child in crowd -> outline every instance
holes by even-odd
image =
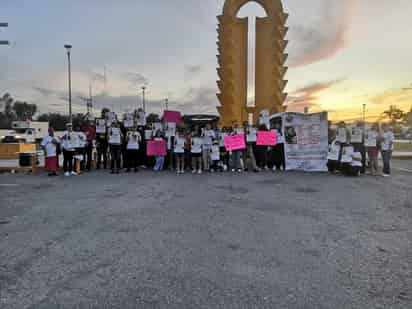
[[[135,173],[139,170],[137,169],[139,157],[139,151],[141,140],[141,135],[137,130],[136,128],[133,129],[127,132],[126,141],[127,142],[126,149],[126,165],[127,167],[126,172],[130,172],[132,167],[133,168]]]
[[[60,144],[60,140],[56,137],[54,136],[54,132],[53,128],[50,127],[48,131],[48,136],[44,137],[43,141],[42,141],[41,145],[45,152],[45,166],[49,173],[47,174],[50,176],[57,176],[58,158],[58,149]]]
[[[163,155],[158,155],[157,157],[156,155],[156,160],[154,168],[154,172],[155,171],[159,172],[163,170],[164,166],[165,156]],[[154,141],[165,141],[165,140],[161,131],[159,130],[157,130],[155,134]]]
[[[203,141],[201,137],[200,136],[198,131],[193,131],[195,132],[192,132],[191,144],[191,148],[192,168],[192,173],[195,173],[202,174],[202,145]]]
[[[174,140],[174,152],[176,160],[176,166],[177,174],[183,174],[185,170],[185,154],[186,138],[184,132],[181,130],[179,130]]]

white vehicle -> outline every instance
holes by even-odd
[[[34,143],[38,142],[44,138],[48,132],[48,126],[49,128],[48,122],[44,122],[22,121],[13,121],[12,124],[12,130],[8,132],[7,136],[2,136],[2,140],[7,139],[14,139],[20,142],[29,143]]]

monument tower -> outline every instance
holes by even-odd
[[[237,15],[241,7],[252,0],[226,0],[224,6],[222,15],[218,16],[219,23],[218,30],[218,67],[217,71],[219,79],[217,83],[220,93],[217,94],[220,104],[218,108],[221,118],[221,126],[231,126],[234,120],[240,124],[249,119],[249,114],[253,114],[253,120],[256,124],[260,111],[267,110],[271,113],[284,111],[283,104],[287,95],[284,91],[287,81],[283,79],[287,70],[285,63],[288,55],[284,53],[287,45],[285,38],[288,29],[286,25],[288,14],[284,12],[281,0],[253,0],[262,6],[266,12],[266,17],[256,19],[256,38],[255,47],[256,51],[255,72],[255,107],[248,107],[247,100],[248,78],[248,18],[238,18]]]

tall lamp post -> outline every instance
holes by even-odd
[[[0,22],[0,28],[6,28],[8,27],[8,23],[6,22]],[[5,40],[0,40],[0,45],[9,45],[10,43],[9,41]]]
[[[143,110],[146,114],[146,108],[145,95],[146,87],[144,86],[141,87],[142,91],[142,98],[143,106]]]
[[[167,97],[165,100],[165,110],[168,111],[169,104],[169,100]]]
[[[72,102],[71,83],[71,51],[72,45],[65,44],[64,46],[67,52],[68,60],[68,82],[69,100],[69,122],[72,123]]]

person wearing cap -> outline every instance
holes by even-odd
[[[74,133],[72,123],[67,123],[66,126],[66,130],[63,135],[61,139],[64,142],[62,143],[63,149],[63,155],[64,159],[63,164],[64,174],[65,176],[69,176],[71,175],[76,176],[77,174],[73,169],[73,161],[75,153],[76,144],[77,138],[77,134]]]
[[[57,176],[58,160],[58,151],[60,143],[60,140],[56,137],[54,135],[54,130],[51,126],[48,130],[48,136],[44,137],[41,143],[41,147],[44,149],[45,153],[45,167],[48,172],[49,177],[50,176]]]

